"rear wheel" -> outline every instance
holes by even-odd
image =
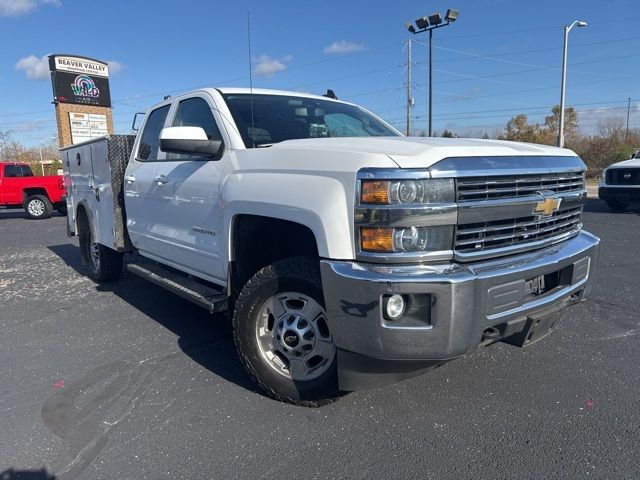
[[[50,217],[52,212],[52,204],[46,196],[42,195],[32,195],[27,198],[24,204],[24,208],[26,213],[29,218],[34,219],[45,219]]]
[[[622,202],[614,199],[607,199],[606,203],[610,209],[616,212],[623,212],[629,205],[630,204],[626,202]]]
[[[107,282],[115,280],[121,276],[123,265],[123,253],[115,251],[95,241],[90,228],[85,232],[80,235],[79,241],[82,252],[83,259],[85,259],[89,269],[89,274],[92,279],[97,282]]]
[[[262,269],[249,280],[242,290],[235,304],[233,319],[234,339],[242,362],[253,379],[270,395],[279,400],[303,406],[318,406],[331,402],[337,395],[336,349],[330,331],[324,304],[318,260],[304,257],[296,257],[279,261]]]

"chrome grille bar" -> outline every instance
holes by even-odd
[[[538,219],[534,216],[487,222],[479,224],[458,225],[456,230],[455,251],[461,253],[479,253],[491,250],[526,244],[578,232],[581,228],[581,219],[582,207],[560,211],[547,218]]]
[[[542,174],[515,176],[517,175],[501,176],[471,177],[465,177],[457,179],[457,194],[458,202],[504,198],[509,198],[530,195],[536,191],[549,190],[555,193],[571,192],[584,189],[584,176],[580,170],[575,172]]]

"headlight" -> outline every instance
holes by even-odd
[[[390,205],[404,205],[438,203],[450,203],[455,202],[455,188],[453,179],[422,179],[412,180],[362,180],[361,189],[360,203],[365,204]]]
[[[401,227],[397,228],[381,227],[361,227],[360,231],[361,251],[383,253],[416,253],[432,251],[447,250],[451,249],[453,234],[453,226],[427,226],[425,227]]]
[[[606,182],[606,174],[607,170],[606,168],[602,170],[601,176],[601,180],[602,182]]]

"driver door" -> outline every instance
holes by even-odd
[[[158,162],[154,174],[155,188],[152,192],[152,203],[156,209],[154,217],[155,254],[170,264],[203,276],[225,281],[225,274],[220,257],[221,251],[222,214],[219,199],[219,187],[222,169],[228,155],[228,149],[224,148],[223,153],[214,158],[183,154],[167,153],[164,159]],[[190,126],[201,127],[205,132],[209,140],[221,140],[228,146],[228,140],[222,136],[213,99],[205,92],[178,101],[168,126]]]

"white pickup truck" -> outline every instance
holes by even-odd
[[[630,159],[609,165],[602,173],[598,190],[599,198],[605,201],[611,210],[618,212],[623,212],[632,202],[640,202],[640,148],[631,155]]]
[[[206,88],[165,100],[149,109],[138,135],[104,137],[62,150],[67,186],[68,234],[79,236],[81,254],[96,282],[115,280],[122,274],[125,251],[127,269],[195,302],[213,312],[230,311],[239,356],[252,378],[274,398],[302,405],[319,405],[347,391],[398,380],[458,357],[478,347],[501,341],[524,347],[551,332],[562,308],[583,299],[591,286],[600,240],[582,229],[581,217],[586,195],[583,163],[572,151],[538,145],[485,140],[406,137],[363,108],[331,98],[284,91]]]

